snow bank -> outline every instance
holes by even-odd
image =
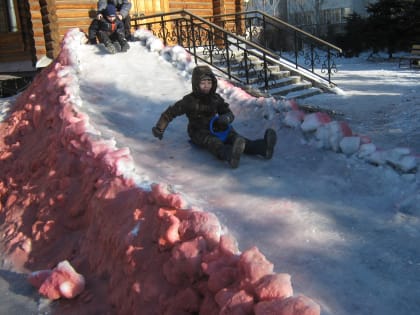
[[[353,133],[350,127],[346,122],[333,120],[328,114],[319,112],[305,114],[300,109],[296,101],[291,100],[286,108],[290,108],[286,112],[283,122],[288,127],[300,129],[305,135],[309,143],[323,149],[330,150],[350,156],[354,156],[374,165],[389,166],[396,170],[401,174],[414,173],[419,170],[420,160],[417,154],[408,148],[396,148],[388,150],[382,150],[376,147],[366,135],[358,135]]]
[[[273,273],[274,267],[256,247],[240,252],[233,236],[222,234],[219,220],[211,213],[189,209],[181,196],[172,192],[168,185],[149,183],[138,184],[129,150],[116,148],[114,143],[103,141],[89,123],[89,118],[79,110],[83,104],[79,96],[77,55],[71,55],[86,39],[80,31],[74,29],[69,31],[64,39],[61,53],[52,64],[37,76],[29,88],[18,97],[7,120],[0,124],[0,202],[2,242],[8,262],[15,267],[40,272],[30,275],[29,280],[39,288],[39,292],[51,298],[74,298],[71,302],[57,304],[56,313],[61,314],[225,314],[270,314],[297,315],[320,314],[320,306],[305,295],[294,296],[290,275]],[[67,277],[78,280],[70,283],[57,276],[51,277],[55,271],[59,273],[64,269],[73,271]],[[151,47],[159,46],[149,42]]]

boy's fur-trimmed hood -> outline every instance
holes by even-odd
[[[193,93],[197,96],[202,96],[202,94],[199,87],[199,84],[202,78],[206,77],[206,76],[211,78],[212,82],[212,87],[209,94],[214,94],[216,90],[217,86],[217,80],[214,74],[209,66],[203,65],[204,66],[199,66],[195,67],[192,73],[192,78],[191,80]]]

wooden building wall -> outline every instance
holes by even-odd
[[[79,27],[83,31],[87,33],[87,31],[92,19],[96,14],[97,0],[28,0],[32,19],[36,58],[38,59],[45,55],[51,58],[55,58],[59,52],[61,40],[69,28]],[[185,9],[199,16],[210,16],[220,14],[239,12],[243,8],[241,4],[243,0],[131,0],[132,4],[132,8],[130,12],[130,16],[148,15],[158,13],[163,13]]]
[[[36,55],[37,59],[45,55],[51,58],[55,58],[59,52],[61,40],[69,28],[80,27],[83,31],[87,31],[94,12],[96,12],[97,0],[81,0],[77,1],[65,0],[29,0],[33,29]]]
[[[9,62],[30,60],[34,63],[33,56],[32,27],[31,22],[31,18],[28,4],[23,1],[17,1],[15,0],[14,5],[17,10],[16,19],[18,31],[0,33],[0,63],[5,62]],[[7,14],[5,14],[0,18],[7,19]]]

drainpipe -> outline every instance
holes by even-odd
[[[7,0],[8,5],[10,29],[10,32],[17,32],[18,30],[17,24],[15,11],[14,4],[14,0]]]

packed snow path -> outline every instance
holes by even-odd
[[[206,152],[190,145],[186,131],[186,117],[177,118],[169,126],[161,142],[152,136],[151,129],[163,110],[192,89],[188,76],[155,53],[150,51],[139,42],[134,42],[126,54],[106,55],[100,46],[82,46],[78,54],[80,58],[80,95],[83,103],[81,109],[89,115],[91,123],[102,133],[102,137],[115,139],[117,147],[129,147],[138,168],[137,172],[142,179],[171,184],[176,191],[181,192],[192,205],[215,213],[238,241],[240,250],[244,250],[254,245],[275,265],[276,271],[289,273],[296,293],[302,292],[320,304],[323,315],[418,314],[420,310],[418,299],[420,295],[420,251],[416,241],[420,236],[417,218],[400,211],[399,203],[415,193],[417,183],[385,167],[375,167],[363,161],[304,144],[302,132],[283,126],[278,116],[264,120],[258,108],[243,107],[239,104],[230,104],[236,116],[234,125],[239,132],[251,138],[260,138],[268,126],[277,130],[279,140],[272,160],[268,161],[255,157],[244,156],[238,169],[233,170]]]

